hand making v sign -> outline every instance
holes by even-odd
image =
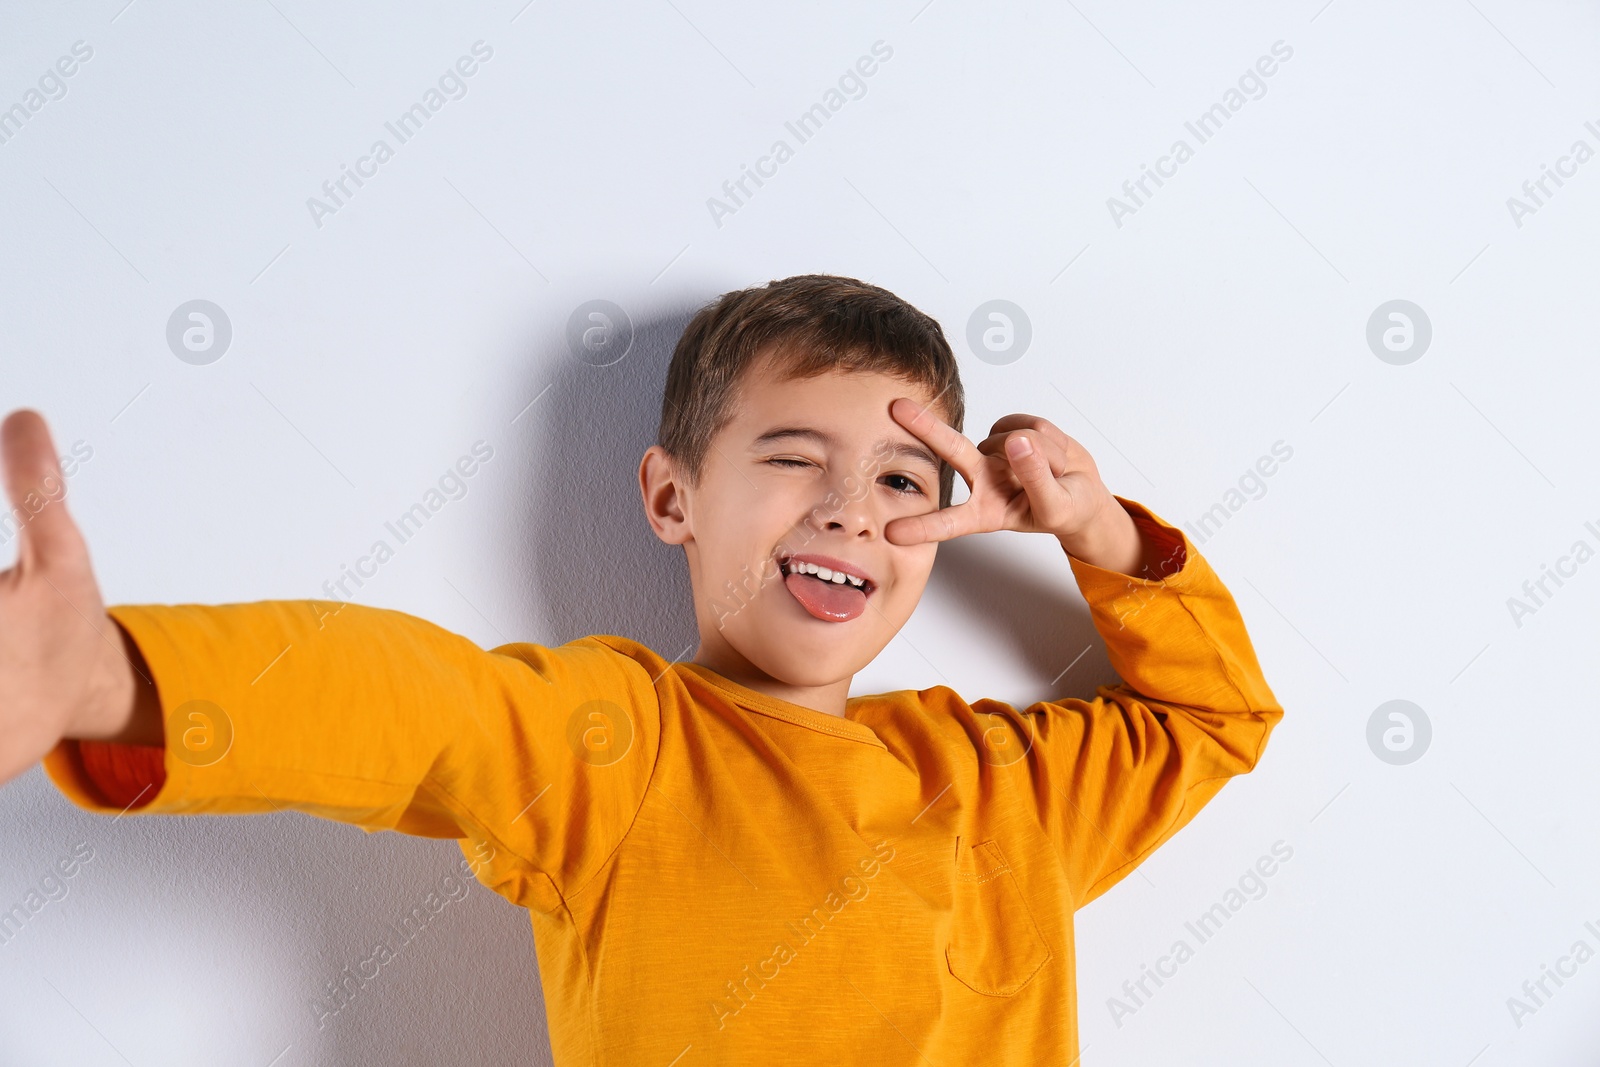
[[[970,495],[966,501],[921,515],[898,518],[885,527],[885,537],[893,544],[910,545],[999,530],[1055,534],[1069,554],[1097,566],[1125,573],[1143,572],[1154,562],[1131,517],[1104,484],[1092,457],[1080,443],[1042,417],[1019,413],[1007,415],[995,422],[988,437],[975,446],[967,437],[909,398],[897,398],[891,405],[891,416],[945,460],[967,483]]]

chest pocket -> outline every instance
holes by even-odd
[[[1052,954],[1026,903],[1024,896],[998,843],[992,840],[966,846],[958,838],[953,899],[952,936],[945,953],[950,974],[974,991],[991,996],[1011,996],[1026,985]]]

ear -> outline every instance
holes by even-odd
[[[658,445],[651,445],[644,454],[639,469],[639,480],[646,517],[657,537],[667,544],[682,544],[691,539],[692,535],[688,519],[684,511],[677,471],[670,456]]]

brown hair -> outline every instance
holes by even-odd
[[[740,375],[764,351],[780,352],[785,379],[802,379],[834,370],[883,372],[929,388],[944,411],[945,421],[960,432],[964,418],[964,396],[956,359],[937,321],[881,287],[847,277],[813,274],[775,280],[764,286],[729,292],[697,311],[678,341],[667,373],[657,442],[682,468],[690,485],[698,485],[712,440],[732,418]],[[941,460],[939,507],[949,507],[955,470]]]

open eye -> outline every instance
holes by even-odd
[[[899,488],[892,490],[903,495],[922,495],[922,491],[915,481],[903,474],[891,474],[886,476],[887,479],[896,479],[906,484],[910,488]]]

